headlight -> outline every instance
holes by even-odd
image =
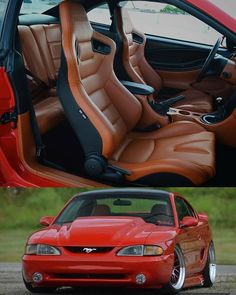
[[[164,251],[163,250],[160,246],[146,245],[148,246],[141,245],[137,245],[135,246],[131,246],[125,247],[118,252],[117,255],[120,256],[158,256],[162,255]]]
[[[26,246],[25,254],[28,255],[61,255],[60,250],[55,247],[49,245],[39,244],[30,244]]]

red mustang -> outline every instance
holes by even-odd
[[[49,292],[63,286],[88,286],[146,288],[152,288],[161,289],[170,294],[175,293],[186,287],[200,286],[211,287],[215,281],[216,270],[214,244],[208,218],[205,214],[198,214],[183,197],[168,192],[155,190],[133,189],[112,189],[87,192],[73,197],[56,217],[43,217],[40,222],[47,227],[36,232],[28,239],[23,260],[23,277],[26,288],[32,292]]]
[[[40,1],[0,0],[0,186],[82,186],[98,186],[105,183],[131,186],[135,184],[153,186],[198,186],[204,184],[211,186],[235,186],[235,176],[228,167],[236,165],[236,138],[235,134],[236,118],[236,25],[234,0],[223,1],[205,0],[164,0],[126,1],[114,0]]]

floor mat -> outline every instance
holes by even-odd
[[[225,145],[218,144],[217,146],[216,153],[216,172],[217,170],[215,177],[206,184],[206,186],[212,186],[218,187],[216,186],[227,187],[235,187],[236,185],[236,175],[235,171],[236,165],[236,149]]]
[[[71,127],[67,121],[66,121],[61,124],[43,136],[43,142],[46,146],[45,153],[45,158],[46,160],[55,164],[63,170],[70,173],[80,176],[84,174],[84,158],[82,149],[76,135]]]

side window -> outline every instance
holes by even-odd
[[[180,9],[172,5],[160,3],[151,2],[147,1],[124,1],[119,3],[120,5],[127,8],[135,28],[147,34],[186,41],[212,45],[216,42],[217,38],[222,35],[206,24],[195,17]]]
[[[189,216],[195,217],[195,214],[191,207],[182,199],[181,198],[177,198],[176,197],[175,202],[176,207],[179,220],[180,221],[182,221],[184,217]]]
[[[109,8],[108,4],[103,4],[99,6],[98,6],[90,11],[89,10],[88,17],[91,22],[99,23],[100,24],[111,25],[111,17]]]
[[[8,0],[0,0],[0,36],[1,34],[2,27],[3,21],[3,20],[5,13],[8,3]]]
[[[21,10],[20,13],[23,14],[41,13],[48,10],[57,5],[61,2],[62,2],[62,0],[44,1],[40,1],[24,0],[22,4]]]

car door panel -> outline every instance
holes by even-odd
[[[209,53],[209,49],[198,48],[188,45],[182,43],[178,41],[174,42],[173,40],[171,43],[169,39],[164,40],[161,38],[149,37],[151,38],[147,38],[147,41],[145,49],[145,54],[146,58],[153,68],[157,69],[168,70],[190,70],[200,68],[203,64],[206,58]]]
[[[163,83],[163,87],[165,88],[184,89],[188,89],[190,85],[194,83],[196,81],[198,74],[199,76],[200,70],[195,69],[197,70],[179,71],[174,71],[156,70],[156,71],[160,76],[162,79]]]
[[[200,71],[212,47],[208,45],[196,44],[195,43],[182,41],[159,37],[149,36],[148,34],[146,43],[145,52],[146,58],[148,62],[155,70],[161,77],[163,81],[163,86],[166,88],[187,89],[195,82]],[[218,52],[222,55],[228,57],[231,53],[223,48]]]

